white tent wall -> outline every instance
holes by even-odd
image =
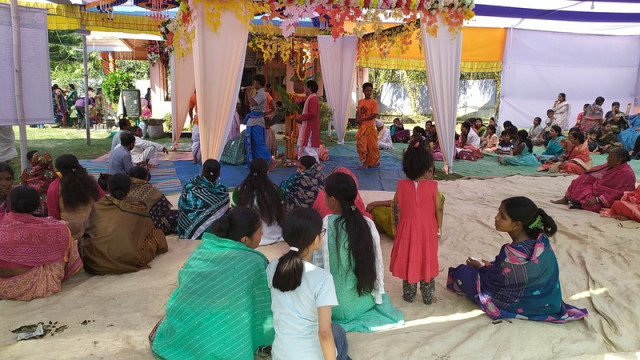
[[[534,116],[545,118],[547,109],[551,108],[559,92],[564,92],[571,107],[569,126],[573,126],[578,113],[585,103],[593,103],[597,96],[605,97],[604,111],[610,110],[612,101],[620,101],[623,112],[627,103],[638,103],[638,83],[640,67],[640,36],[618,36],[575,34],[514,29],[510,29],[507,36],[503,65],[499,117],[500,123],[510,119],[517,127],[530,127]]]

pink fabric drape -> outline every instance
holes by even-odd
[[[202,157],[203,161],[212,158],[218,159],[223,150],[230,125],[234,114],[238,96],[244,63],[248,37],[249,25],[239,20],[233,12],[227,11],[220,16],[222,25],[215,33],[207,23],[204,8],[205,2],[199,2],[195,9],[197,14],[196,19],[193,53],[195,81],[197,92],[198,114]]]
[[[351,94],[355,77],[355,66],[358,40],[356,36],[345,36],[335,39],[331,36],[327,35],[317,36],[320,55],[320,59],[324,84],[329,107],[333,110],[333,126],[336,130],[338,137],[338,144],[343,144],[346,130],[348,116],[347,112],[351,98]],[[329,123],[328,132],[331,136],[331,124]]]
[[[171,94],[172,100],[172,137],[175,150],[178,148],[178,140],[179,140],[188,116],[188,103],[191,95],[195,88],[195,82],[193,52],[190,52],[183,57],[173,55],[172,79],[172,90]]]
[[[462,31],[455,35],[448,32],[448,26],[438,17],[439,30],[436,37],[427,33],[424,23],[421,19],[421,32],[426,63],[426,68],[429,94],[432,102],[434,122],[437,130],[440,146],[442,150],[444,165],[443,171],[447,173],[452,172],[453,159],[455,154],[454,145],[458,97],[462,41]]]

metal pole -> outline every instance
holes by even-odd
[[[86,35],[82,35],[83,43],[83,55],[84,77],[84,83],[85,93],[84,97],[85,107],[85,120],[86,126],[87,146],[91,146],[90,129],[91,131],[90,112],[89,110],[90,106],[89,92],[88,73],[88,59],[87,48]],[[82,29],[86,28],[82,24]]]
[[[17,114],[17,118],[19,126],[20,144],[20,151],[21,167],[23,171],[27,168],[27,143],[26,124],[24,110],[22,84],[21,47],[20,20],[17,0],[11,0],[10,6],[12,30],[13,52],[14,76],[14,86]]]

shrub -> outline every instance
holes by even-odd
[[[134,87],[134,78],[130,73],[126,72],[118,71],[113,72],[105,76],[101,86],[106,97],[112,104],[117,104],[122,89],[130,89]]]

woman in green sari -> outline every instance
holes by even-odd
[[[357,189],[354,181],[348,174],[334,173],[325,180],[326,203],[333,214],[324,217],[322,249],[314,253],[313,263],[329,271],[333,276],[339,306],[332,308],[332,320],[340,325],[347,331],[371,332],[398,326],[405,322],[401,311],[393,307],[384,289],[384,269],[379,235],[372,220],[365,218],[355,204]]]
[[[602,131],[600,135],[597,139],[598,147],[594,151],[594,153],[598,153],[600,154],[607,153],[614,148],[623,146],[618,140],[618,135],[613,132],[612,126],[611,122],[607,122],[602,126]]]
[[[546,150],[541,154],[537,156],[538,160],[543,163],[546,161],[559,156],[563,154],[564,150],[562,143],[564,141],[564,137],[562,135],[562,131],[561,127],[557,125],[553,125],[549,131],[550,138],[546,146]]]
[[[237,207],[215,222],[204,235],[201,243],[194,251],[178,274],[178,286],[169,297],[166,308],[166,315],[149,335],[154,355],[161,359],[253,359],[255,351],[262,346],[270,346],[274,338],[270,291],[268,287],[266,272],[268,261],[264,255],[256,250],[262,235],[262,224],[259,214],[247,207]]]

